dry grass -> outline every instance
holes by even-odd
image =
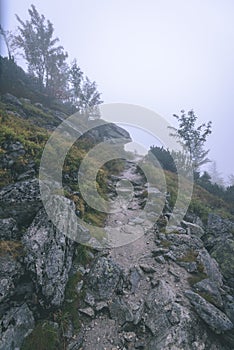
[[[23,251],[23,247],[21,242],[19,241],[15,241],[4,240],[0,241],[0,256],[10,255],[15,259],[20,256],[22,255]]]

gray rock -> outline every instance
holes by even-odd
[[[156,258],[155,256],[155,261],[159,263],[160,264],[165,264],[166,262],[165,258],[162,256],[157,256]]]
[[[223,305],[223,303],[221,295],[219,290],[215,282],[210,280],[211,279],[203,279],[203,280],[193,285],[194,290],[197,292],[203,293],[208,296],[212,299],[212,303],[216,305],[217,307],[221,308]]]
[[[42,294],[42,297],[45,298],[47,307],[52,305],[57,306],[61,305],[64,298],[65,287],[68,279],[68,274],[71,267],[74,250],[74,244],[62,233],[56,229],[48,219],[44,210],[42,209],[37,215],[27,231],[25,233],[22,240],[26,249],[25,263],[26,261],[27,268],[31,273],[36,286],[37,292]]]
[[[186,252],[193,250],[196,251],[204,248],[204,245],[201,239],[195,236],[191,236],[184,234],[169,234],[165,236],[167,240],[172,243],[172,245],[169,250],[173,250],[173,253],[179,258],[187,253]]]
[[[144,223],[145,220],[141,218],[137,217],[133,218],[132,217],[129,221],[129,223],[137,224],[141,224],[140,225]]]
[[[6,313],[1,320],[0,327],[0,350],[10,350],[20,348],[22,344],[24,339],[30,334],[34,327],[34,318],[32,313],[26,304],[21,305],[23,306],[12,308]]]
[[[77,283],[76,290],[77,293],[79,294],[83,286],[84,282],[82,279],[81,281]]]
[[[95,304],[95,300],[93,296],[93,295],[88,292],[86,292],[86,295],[84,301],[89,305],[93,307]]]
[[[79,313],[80,312],[92,318],[95,316],[95,312],[94,311],[91,307],[86,307],[88,308],[83,308],[79,309]]]
[[[21,98],[21,101],[27,104],[31,104],[31,100],[27,98]]]
[[[134,293],[136,292],[140,281],[142,277],[142,272],[138,270],[140,269],[138,268],[135,267],[131,268],[129,276],[129,281],[131,285],[131,292]]]
[[[158,284],[149,294],[146,299],[146,305],[148,309],[147,314],[145,318],[145,325],[149,328],[153,335],[164,333],[164,331],[170,327],[170,322],[165,311],[166,307],[174,302],[176,296],[173,291],[167,283],[162,280]]]
[[[139,265],[142,270],[146,273],[152,273],[156,272],[156,269],[152,266],[145,264],[141,264]]]
[[[229,285],[233,288],[234,288],[234,239],[227,239],[221,241],[217,243],[211,251],[211,255],[218,263],[221,271],[224,277],[228,284]]]
[[[106,300],[110,298],[113,294],[116,289],[121,277],[122,273],[121,268],[110,259],[104,258],[106,257],[101,257],[94,265],[90,272],[88,279],[88,287],[90,291],[94,296],[96,300],[100,301],[101,300]]]
[[[190,235],[194,235],[200,238],[204,235],[204,231],[202,227],[194,223],[191,223],[186,221],[182,221],[182,225],[187,229],[187,233]]]
[[[227,219],[222,219],[219,215],[211,213],[210,213],[208,217],[207,227],[207,231],[212,233],[216,236],[220,236],[221,239],[222,237],[222,235],[228,233],[232,232],[232,231],[234,228],[234,223]]]
[[[89,229],[85,226],[79,223],[80,221],[75,214],[75,204],[69,199],[59,195],[52,195],[44,201],[47,212],[49,216],[53,218],[53,222],[59,230],[72,240],[79,243],[89,245],[91,237]],[[47,184],[50,186],[50,183]]]
[[[153,257],[157,257],[167,253],[169,252],[169,249],[165,248],[158,247],[160,248],[156,248],[152,250],[152,255]]]
[[[228,302],[227,304],[226,302],[225,308],[225,312],[232,322],[234,325],[234,302]]]
[[[23,274],[24,270],[21,264],[8,254],[7,254],[3,256],[0,256],[0,302],[3,302],[6,298],[8,301],[8,298],[14,294],[16,285],[19,279]]]
[[[185,294],[188,298],[193,306],[194,306],[195,310],[197,313],[203,320],[215,333],[219,334],[230,330],[234,328],[234,326],[230,319],[228,318],[226,314],[225,314],[216,307],[208,302],[203,298],[199,295],[189,290],[188,289],[185,293]]]
[[[37,102],[33,104],[38,108],[43,109],[44,108],[42,104]]]
[[[130,343],[128,342],[134,342],[136,338],[136,333],[132,332],[124,332],[120,334],[121,338],[123,338],[126,342]]]
[[[14,184],[11,184],[5,187],[0,190],[0,216],[4,218],[8,218],[10,217],[14,218],[19,225],[25,225],[31,221],[38,211],[42,205],[40,199],[40,192],[38,179],[32,179],[27,181],[18,182]]]
[[[219,268],[219,266],[215,260],[216,259],[213,259],[207,251],[207,250],[203,248],[203,249],[200,250],[199,253],[197,257],[197,261],[201,263],[204,268],[204,272],[206,273],[210,280],[214,281],[218,286],[222,286],[223,284],[223,278]]]
[[[166,229],[166,233],[169,234],[185,234],[187,233],[185,229],[181,227],[177,226],[167,226]]]
[[[18,238],[19,238],[19,231],[16,222],[13,218],[8,218],[4,219],[0,219],[0,239],[3,240],[14,240]]]
[[[129,306],[122,300],[120,298],[116,298],[111,302],[109,306],[110,314],[112,319],[117,320],[120,325],[124,325],[127,322],[132,322],[134,319],[133,314]]]
[[[24,181],[32,178],[35,177],[36,173],[34,169],[31,169],[23,173],[18,176],[17,181]]]
[[[96,311],[99,311],[97,312],[104,310],[102,309],[108,308],[108,304],[106,302],[100,301],[102,302],[98,302],[95,307]]]
[[[22,105],[22,104],[19,99],[15,96],[9,93],[7,93],[3,95],[3,100],[7,102],[21,107]]]
[[[177,264],[182,267],[183,267],[190,273],[196,273],[198,271],[197,268],[197,263],[195,262],[183,262],[177,261]]]
[[[84,339],[84,332],[80,332],[79,334],[75,336],[69,341],[67,346],[67,350],[80,350],[81,348],[82,343],[83,345]]]
[[[135,307],[133,311],[132,309],[133,315],[133,323],[134,325],[138,325],[143,318],[145,306],[144,302],[143,301],[139,306],[138,304],[136,309]]]

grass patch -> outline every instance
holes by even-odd
[[[200,295],[202,297],[208,302],[214,305],[215,305],[215,301],[211,294],[203,292],[197,291],[195,292]]]
[[[0,242],[0,256],[10,255],[11,256],[15,259],[23,255],[23,246],[21,242],[22,241],[15,241],[3,240],[1,241]]]
[[[159,243],[161,244],[163,248],[169,248],[172,244],[172,242],[165,240],[163,240]]]
[[[65,319],[68,317],[72,322],[73,326],[75,330],[77,330],[81,327],[78,311],[78,309],[80,305],[80,301],[84,296],[82,291],[78,294],[77,290],[76,290],[78,282],[82,281],[82,276],[80,272],[78,270],[75,274],[70,277],[66,286],[65,293],[65,300],[63,306],[61,310],[61,318]]]
[[[32,332],[25,340],[21,348],[21,350],[49,350],[62,349],[60,345],[59,337],[59,333],[57,329],[54,328],[52,324],[48,321],[40,321]]]
[[[192,262],[196,261],[198,254],[196,251],[192,250],[188,250],[184,256],[182,257],[177,259],[178,262]]]
[[[206,273],[202,272],[204,273],[199,272],[190,277],[188,277],[188,281],[190,285],[191,286],[192,286],[197,283],[204,279],[206,279],[208,277]]]

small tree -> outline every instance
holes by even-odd
[[[209,150],[204,150],[204,145],[206,141],[208,135],[211,134],[211,120],[206,124],[204,123],[197,127],[196,126],[197,117],[193,111],[194,110],[188,111],[187,116],[184,110],[181,111],[181,117],[175,114],[173,115],[177,120],[179,124],[178,129],[170,127],[173,131],[171,135],[177,138],[180,143],[184,146],[188,154],[189,158],[193,165],[194,171],[198,171],[199,167],[205,164],[210,161],[207,157]]]
[[[60,74],[60,77],[63,73],[62,67],[64,66],[67,55],[62,46],[56,46],[59,40],[58,38],[53,38],[54,29],[52,24],[48,19],[47,22],[44,16],[39,14],[34,5],[31,5],[31,9],[28,10],[31,19],[24,22],[16,15],[17,20],[21,24],[18,26],[19,34],[15,38],[15,42],[18,48],[23,49],[23,55],[27,62],[28,66],[28,72],[39,79],[40,83],[50,90],[54,84],[55,78],[57,82],[64,79],[57,79]]]
[[[222,177],[220,172],[218,171],[216,162],[214,161],[213,160],[209,167],[209,169],[208,171],[211,177],[211,181],[214,185],[216,183],[218,185],[222,187],[225,187],[224,181]]]
[[[71,85],[71,102],[78,108],[80,108],[80,101],[82,94],[82,89],[83,73],[77,63],[77,62],[76,58],[72,63],[70,68],[69,73],[70,78],[69,78]]]
[[[10,31],[4,30],[0,23],[0,35],[2,36],[5,43],[7,49],[8,55],[9,60],[13,60],[14,62],[14,55],[16,50],[16,46],[14,40],[14,36],[12,32]]]
[[[76,60],[74,60],[71,66],[70,71],[71,95],[72,103],[76,106],[79,111],[83,112],[88,113],[89,116],[96,118],[99,116],[99,112],[97,106],[102,103],[101,94],[98,92],[96,82],[91,82],[87,76],[85,78],[83,73],[78,65]]]
[[[232,174],[231,173],[228,177],[228,182],[229,186],[234,186],[234,175]]]

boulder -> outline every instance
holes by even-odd
[[[187,233],[190,235],[194,235],[200,238],[204,235],[204,231],[202,227],[197,224],[188,222],[186,221],[182,221],[181,225],[187,229]]]
[[[205,233],[205,234],[202,238],[204,242],[205,246],[209,251],[221,243],[226,241],[228,239],[233,239],[234,225],[234,223],[227,219],[223,219],[219,216],[215,214],[209,214],[208,219],[207,227]]]
[[[9,298],[10,297],[14,294],[17,282],[24,272],[24,270],[21,264],[9,254],[4,254],[6,255],[0,256],[0,301],[2,304],[5,300],[7,302]]]
[[[114,292],[116,290],[122,274],[121,268],[116,264],[112,260],[105,257],[101,257],[93,266],[89,274],[88,281],[88,287],[91,292],[94,296],[96,300],[100,301],[101,300],[106,300],[110,299]]]
[[[33,218],[36,214],[42,205],[40,199],[40,194],[39,183],[38,179],[35,178],[30,180],[19,182],[12,184],[6,186],[0,190],[0,217],[5,218],[11,217],[16,221],[19,226],[24,226],[31,222]]]
[[[71,268],[74,249],[74,243],[65,236],[62,232],[58,231],[48,219],[44,209],[41,209],[24,235],[22,241],[26,249],[25,261],[28,271],[32,273],[32,278],[36,286],[37,293],[44,299],[44,307],[57,306],[61,305],[64,298],[64,292],[68,278],[68,274]]]
[[[94,318],[95,314],[94,310],[90,307],[86,307],[88,308],[80,308],[79,311],[80,313],[84,314],[89,317]]]
[[[3,100],[4,101],[8,103],[13,104],[20,107],[22,106],[22,104],[19,99],[15,96],[9,93],[7,93],[2,96]]]
[[[121,326],[125,324],[127,322],[132,322],[134,318],[133,315],[133,314],[130,308],[122,299],[117,297],[116,299],[115,299],[111,302],[109,307],[111,318],[117,321]]]
[[[223,277],[220,271],[219,266],[216,261],[217,260],[213,259],[205,248],[204,248],[200,250],[198,254],[197,259],[203,267],[205,272],[211,281],[214,281],[217,286],[222,286],[223,284]]]
[[[145,322],[146,326],[149,328],[153,335],[161,334],[165,332],[165,329],[170,329],[170,322],[165,311],[167,306],[172,304],[174,301],[176,296],[174,292],[168,284],[161,279],[158,284],[149,294],[146,299],[146,304],[148,311],[146,315]]]
[[[216,283],[213,281],[207,278],[200,281],[193,285],[193,290],[194,288],[195,292],[198,292],[207,297],[211,300],[213,304],[220,308],[223,307],[223,303],[221,295]]]
[[[14,240],[18,238],[19,238],[19,231],[16,222],[13,218],[7,218],[5,219],[0,219],[0,240]]]
[[[223,240],[216,244],[212,250],[211,251],[211,255],[218,263],[221,271],[227,283],[230,287],[234,288],[234,240],[230,239],[226,239],[228,240]]]
[[[219,334],[233,329],[234,327],[233,323],[231,321],[227,316],[226,314],[221,311],[216,307],[207,301],[199,295],[190,290],[186,290],[185,294],[190,301],[194,308],[197,313],[203,320],[215,333]]]
[[[24,340],[32,331],[34,327],[34,318],[32,313],[28,307],[26,303],[21,306],[12,308],[5,314],[1,320],[0,327],[0,350],[11,350],[20,348]]]

